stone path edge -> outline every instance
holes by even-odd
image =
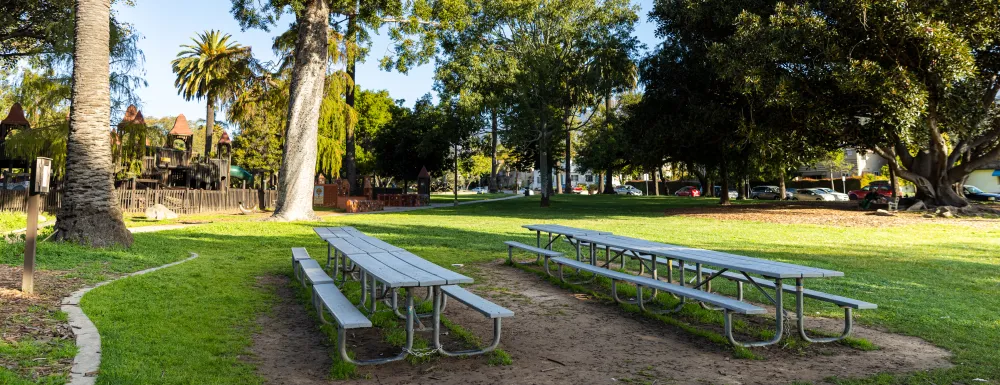
[[[76,344],[78,352],[74,359],[70,374],[70,380],[68,385],[91,385],[95,384],[101,360],[101,338],[95,326],[80,307],[80,301],[85,294],[95,288],[109,284],[125,278],[142,275],[190,261],[198,257],[197,253],[190,252],[190,257],[183,260],[136,272],[117,278],[99,283],[76,291],[62,300],[61,310],[68,315],[68,321],[76,338]]]

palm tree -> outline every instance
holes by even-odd
[[[205,158],[210,156],[213,143],[212,139],[216,104],[222,99],[230,97],[245,78],[243,70],[247,69],[251,60],[250,47],[244,47],[234,41],[230,43],[231,35],[213,30],[209,30],[192,38],[193,44],[180,46],[185,49],[178,53],[177,58],[172,61],[172,70],[176,74],[175,87],[186,100],[207,99],[205,143]]]
[[[62,205],[57,215],[56,239],[85,244],[96,247],[105,247],[114,245],[131,246],[132,238],[113,199],[113,174],[111,149],[108,143],[108,130],[110,126],[110,0],[76,0],[75,35],[73,65],[73,84],[71,96],[70,132],[67,143],[66,174]]]

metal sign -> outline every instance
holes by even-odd
[[[32,192],[37,193],[48,193],[50,189],[50,184],[52,172],[52,158],[39,157],[36,159],[35,170],[35,175],[34,188]]]

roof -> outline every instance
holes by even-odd
[[[422,167],[422,168],[419,174],[418,173],[418,178],[430,178],[429,172],[427,171],[426,167]]]
[[[170,129],[169,135],[182,136],[190,136],[194,134],[189,127],[186,117],[182,114],[177,116],[177,117],[171,130]]]
[[[16,126],[30,126],[30,123],[26,120],[22,106],[18,103],[14,103],[11,107],[9,112],[6,118],[1,121],[0,120],[0,124]]]
[[[219,140],[218,143],[221,144],[230,144],[231,140],[228,134],[225,130],[223,130]]]
[[[127,109],[124,117],[121,121],[118,126],[119,129],[127,125],[146,125],[144,118],[142,114],[135,105],[130,105]]]

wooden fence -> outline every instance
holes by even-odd
[[[190,214],[220,212],[238,212],[241,201],[244,208],[248,209],[261,207],[261,199],[267,208],[274,208],[276,201],[276,191],[272,190],[261,191],[252,189],[232,189],[225,191],[197,190],[125,190],[115,190],[114,198],[123,213],[144,213],[147,207],[160,203],[178,214]],[[0,190],[0,211],[17,211],[24,212],[27,208],[27,191]],[[61,204],[61,192],[47,194],[41,209],[53,213],[57,211]]]

